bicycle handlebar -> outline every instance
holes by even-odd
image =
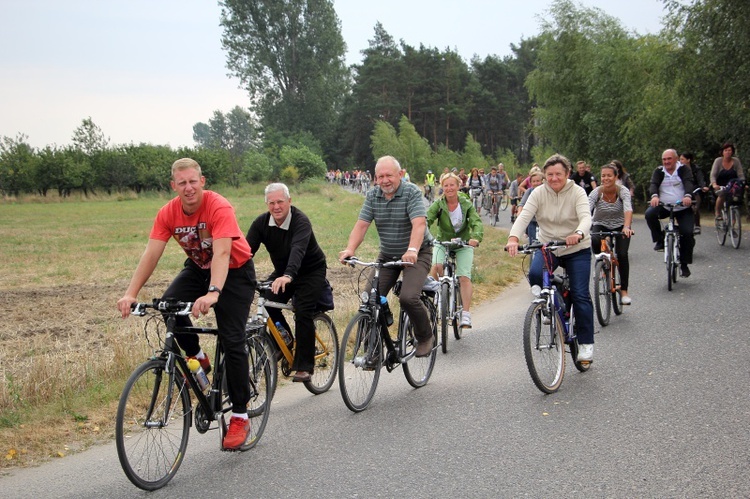
[[[185,302],[174,299],[155,299],[150,303],[145,303],[143,302],[131,304],[131,310],[133,315],[141,316],[145,316],[147,312],[147,309],[153,309],[163,313],[172,314],[180,316],[190,315],[193,306],[193,302]]]
[[[447,241],[440,241],[436,239],[432,241],[432,246],[436,245],[450,248],[453,247],[457,248],[462,247],[472,246],[468,242],[459,238],[454,238]]]
[[[344,263],[349,265],[353,267],[357,265],[368,267],[388,268],[395,267],[403,267],[413,265],[413,263],[405,261],[399,260],[387,262],[380,262],[376,261],[372,262],[366,262],[359,260],[356,256],[352,256],[344,259]]]
[[[624,232],[618,231],[601,231],[597,232],[591,232],[591,236],[605,237],[609,236],[616,237],[621,237],[625,235]]]

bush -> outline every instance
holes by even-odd
[[[295,166],[286,166],[280,173],[280,181],[288,185],[293,185],[297,183],[300,178],[300,174],[298,170]]]
[[[282,164],[294,167],[298,176],[294,179],[304,180],[310,178],[324,178],[326,171],[326,165],[322,158],[316,154],[306,146],[302,145],[297,147],[293,147],[286,145],[281,148],[279,156]],[[284,169],[279,175],[284,179]]]

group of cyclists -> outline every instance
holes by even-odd
[[[376,224],[380,245],[378,260],[402,260],[406,266],[381,272],[378,292],[385,297],[403,273],[399,303],[415,325],[416,357],[429,356],[435,347],[427,311],[419,296],[429,273],[440,274],[445,249],[431,240],[466,242],[456,252],[456,275],[460,278],[463,306],[460,327],[471,328],[472,271],[474,251],[483,239],[482,209],[472,202],[473,191],[495,198],[509,188],[514,210],[506,249],[511,257],[518,254],[523,237],[543,242],[564,241],[566,247],[555,251],[551,266],[566,266],[578,329],[578,362],[593,362],[594,343],[593,306],[589,290],[592,252],[597,254],[599,245],[592,232],[615,231],[623,234],[615,246],[621,273],[621,304],[632,304],[628,291],[628,252],[633,212],[632,185],[622,164],[615,160],[601,167],[600,184],[580,161],[574,174],[569,159],[554,153],[542,166],[534,165],[526,178],[519,174],[511,183],[502,163],[485,172],[481,169],[445,169],[439,178],[428,170],[424,192],[411,182],[397,160],[389,155],[377,159],[373,187],[364,189],[365,199],[345,249],[337,257],[343,263],[356,252],[372,222]],[[159,212],[146,249],[125,294],[116,305],[126,318],[137,295],[154,270],[169,239],[174,238],[189,256],[184,268],[164,295],[195,302],[192,315],[196,318],[214,308],[227,353],[227,371],[233,414],[223,446],[228,449],[240,449],[250,427],[243,409],[248,399],[247,386],[248,367],[242,339],[256,282],[252,258],[260,242],[266,245],[274,260],[274,293],[290,300],[290,290],[302,289],[310,269],[299,267],[314,256],[318,271],[315,287],[325,279],[325,257],[318,248],[308,219],[292,206],[288,189],[282,184],[271,184],[265,192],[269,213],[255,223],[246,239],[240,231],[231,205],[222,196],[204,189],[205,179],[197,162],[184,157],[173,164],[171,185],[177,196]],[[664,203],[680,204],[682,276],[689,277],[692,258],[694,216],[690,208],[698,194],[712,188],[717,189],[716,217],[721,217],[722,189],[745,176],[733,145],[727,142],[712,167],[708,185],[702,185],[691,154],[668,149],[662,153],[662,164],[653,171],[649,189],[651,197],[646,216],[656,250],[660,249]],[[343,172],[328,172],[328,181],[369,186],[372,179],[367,171]],[[188,356],[195,357],[207,372],[212,366],[195,338],[182,336],[178,341]],[[540,251],[533,255],[528,277],[531,285],[541,284],[544,262]],[[295,358],[296,381],[305,381],[313,370],[303,357]],[[440,196],[426,207],[424,198],[437,189]],[[308,289],[307,299],[313,304],[317,295]]]

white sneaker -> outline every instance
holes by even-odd
[[[622,296],[621,299],[621,303],[624,305],[631,305],[632,301],[630,297],[628,296]]]
[[[593,358],[594,344],[579,344],[579,350],[577,358],[577,362],[592,362]]]
[[[470,312],[468,312],[464,311],[463,313],[462,311],[462,316],[460,326],[462,328],[472,328],[471,317]]]

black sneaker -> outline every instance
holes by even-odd
[[[664,251],[664,245],[662,241],[657,241],[654,246],[654,250],[659,252]]]
[[[691,274],[691,272],[687,264],[681,264],[681,277],[686,278],[688,278]]]

